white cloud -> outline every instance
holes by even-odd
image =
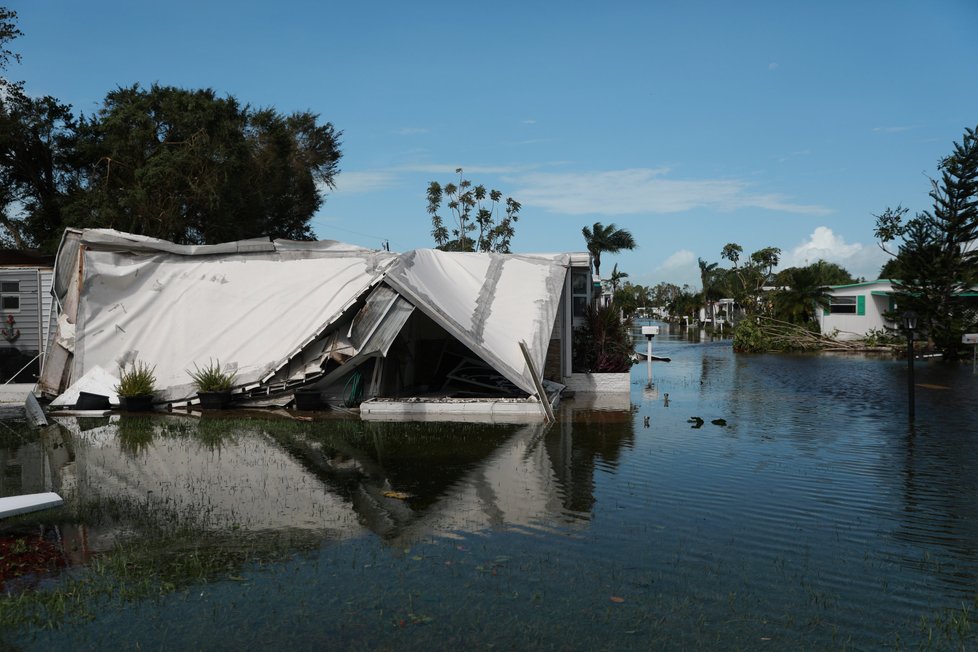
[[[886,255],[875,245],[864,245],[860,243],[846,243],[843,237],[835,234],[830,227],[819,226],[809,235],[807,239],[789,252],[782,256],[780,268],[803,266],[822,260],[839,264],[855,276],[874,280],[886,259]]]
[[[425,128],[410,127],[406,128],[402,128],[394,131],[395,134],[404,136],[424,134],[424,133],[428,133],[428,129]]]
[[[656,282],[663,281],[675,283],[679,285],[687,284],[699,287],[699,269],[696,255],[690,250],[683,249],[673,253],[655,269],[652,275]]]
[[[768,70],[772,70],[770,71],[776,70],[779,68],[779,64],[775,62],[772,62],[768,64]]]
[[[526,119],[521,122],[521,124],[528,125],[533,125],[537,123],[537,120],[533,119]]]
[[[650,213],[676,213],[698,208],[707,208],[724,211],[746,208],[756,208],[812,215],[823,215],[832,211],[822,206],[795,204],[778,194],[758,194],[750,192],[750,183],[734,179],[681,180],[664,178],[671,171],[667,168],[638,168],[601,172],[559,173],[536,173],[526,174],[514,180],[520,186],[512,194],[519,197],[524,205],[540,207],[554,212],[574,215],[596,213],[615,215]]]
[[[380,170],[368,171],[343,171],[336,176],[334,193],[366,193],[391,187],[396,184],[397,176],[391,172]]]
[[[696,260],[695,254],[691,251],[683,249],[676,252],[669,256],[657,269],[664,271],[673,270],[679,268],[687,267],[694,264]]]

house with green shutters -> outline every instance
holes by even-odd
[[[836,337],[841,340],[849,340],[863,338],[869,332],[886,328],[894,328],[897,324],[885,318],[885,314],[899,310],[893,286],[895,282],[887,279],[880,279],[873,281],[853,284],[830,286],[828,292],[830,299],[829,306],[819,311],[819,320],[822,334],[830,335],[836,332]]]

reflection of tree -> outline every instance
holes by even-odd
[[[948,382],[952,389],[917,394],[925,405],[925,418],[918,417],[917,425],[909,424],[903,437],[893,439],[893,445],[904,448],[904,462],[902,472],[903,506],[899,513],[900,523],[894,534],[895,539],[921,547],[922,551],[906,562],[917,570],[922,559],[932,559],[933,566],[924,569],[935,572],[939,579],[952,584],[967,595],[973,595],[975,580],[978,576],[978,503],[973,499],[978,493],[978,443],[974,436],[973,413],[963,408],[968,404],[971,378],[963,378],[961,383]],[[927,413],[942,415],[938,426],[926,417]]]
[[[631,449],[634,444],[634,430],[633,415],[627,411],[594,411],[574,411],[560,421],[558,425],[546,438],[546,447],[556,478],[562,489],[562,504],[565,510],[589,514],[594,504],[595,470],[597,465],[616,470],[623,447]]]

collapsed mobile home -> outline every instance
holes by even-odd
[[[171,407],[192,406],[197,395],[188,372],[215,361],[235,372],[234,394],[237,405],[287,405],[300,389],[312,389],[339,402],[359,402],[365,419],[435,412],[541,414],[542,403],[553,404],[563,384],[574,383],[571,348],[575,317],[591,299],[588,254],[509,254],[446,252],[422,248],[401,254],[367,249],[334,241],[305,242],[259,239],[212,245],[181,245],[137,235],[100,229],[66,231],[57,255],[53,291],[59,315],[54,343],[45,359],[38,386],[41,395],[54,400],[95,372],[112,374],[136,360],[155,368],[158,404]]]

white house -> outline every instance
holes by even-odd
[[[895,323],[884,318],[884,314],[898,310],[893,288],[893,280],[880,279],[869,282],[832,286],[827,290],[830,297],[830,306],[820,312],[818,317],[822,334],[830,334],[838,330],[837,337],[841,340],[849,340],[863,338],[870,331],[896,327]]]

